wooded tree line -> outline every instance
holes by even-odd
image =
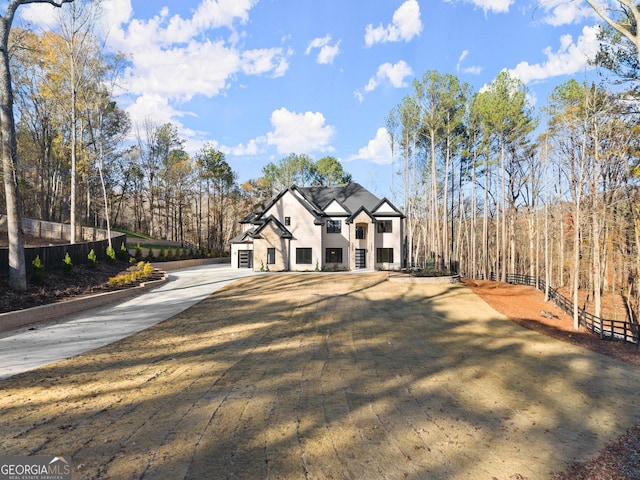
[[[556,87],[538,118],[529,103],[525,86],[506,72],[501,72],[494,81],[480,92],[474,92],[454,76],[431,71],[413,83],[413,92],[391,111],[387,122],[394,148],[407,219],[408,263],[420,267],[433,262],[442,269],[448,269],[451,260],[459,261],[461,272],[472,277],[487,278],[491,271],[504,281],[508,273],[520,273],[545,278],[556,287],[569,286],[574,294],[574,304],[578,307],[578,289],[587,289],[593,296],[597,316],[601,315],[601,295],[605,290],[622,294],[628,303],[630,317],[637,308],[639,296],[638,281],[640,270],[640,205],[639,120],[636,101],[599,85],[581,84],[573,79]]]
[[[19,163],[18,168],[24,215],[51,221],[73,223],[74,211],[80,224],[104,227],[114,226],[178,242],[214,252],[228,249],[228,242],[238,231],[237,221],[249,211],[252,205],[295,183],[299,185],[332,185],[351,180],[337,159],[325,156],[316,162],[308,155],[292,154],[263,168],[263,176],[241,185],[224,155],[211,144],[206,144],[194,155],[188,155],[175,124],[159,124],[148,118],[142,125],[132,126],[126,113],[119,108],[113,93],[113,83],[122,60],[119,56],[105,55],[90,28],[89,13],[72,10],[62,21],[67,27],[58,32],[35,33],[14,28],[11,41]]]

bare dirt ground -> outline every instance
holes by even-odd
[[[433,286],[388,282],[386,273],[363,274],[313,274],[269,275],[240,280],[172,319],[112,345],[0,382],[0,451],[5,455],[46,454],[71,456],[75,479],[184,479],[237,478],[326,479],[545,479],[593,457],[640,420],[640,398],[637,394],[640,372],[636,366],[519,326],[493,309],[465,286]],[[624,477],[601,478],[639,478],[637,468]],[[539,312],[534,305],[524,320]]]

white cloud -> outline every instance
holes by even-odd
[[[326,124],[325,116],[319,112],[310,112],[300,113],[292,112],[283,107],[273,112],[271,116],[271,123],[275,130],[267,134],[267,145],[275,146],[279,154],[298,153],[302,154],[317,151],[324,152],[334,150],[330,145],[330,141],[335,132],[335,127]]]
[[[320,49],[316,60],[318,64],[332,64],[335,58],[340,52],[340,48],[339,48],[341,41],[339,40],[332,45],[331,42],[332,38],[329,34],[324,37],[319,37],[312,40],[309,44],[305,52],[306,55],[309,55],[313,49]]]
[[[270,146],[274,146],[279,154],[321,152],[333,151],[335,149],[329,143],[335,132],[335,127],[326,124],[325,116],[319,112],[295,113],[283,107],[271,113],[271,123],[274,129],[265,135],[249,140],[246,144],[242,143],[232,147],[221,145],[217,148],[227,155],[240,156],[249,156],[265,154]]]
[[[460,56],[458,62],[456,66],[456,71],[459,72],[476,75],[480,74],[483,68],[478,66],[462,67],[462,62],[466,59],[469,54],[469,50],[464,50]]]
[[[111,48],[126,54],[131,60],[120,81],[128,94],[166,97],[169,102],[186,102],[199,95],[210,98],[223,93],[237,79],[237,74],[283,76],[289,67],[288,57],[293,53],[281,47],[242,50],[237,44],[245,35],[234,30],[236,24],[248,21],[250,9],[256,4],[258,0],[202,0],[189,18],[171,14],[166,6],[150,19],[131,19],[131,0],[103,0],[109,31],[108,41]],[[230,32],[226,40],[209,31],[226,27]]]
[[[252,156],[264,153],[265,149],[266,139],[265,137],[259,137],[255,139],[251,139],[247,144],[240,144],[234,147],[229,147],[221,145],[215,147],[218,148],[226,155],[241,156]]]
[[[589,67],[588,60],[593,59],[599,48],[597,37],[599,26],[585,26],[575,44],[571,35],[563,35],[560,39],[560,48],[555,52],[549,47],[542,50],[547,58],[545,62],[533,65],[526,62],[521,62],[514,69],[508,70],[511,74],[525,83],[543,80],[553,77],[578,73]]]
[[[278,77],[284,75],[289,65],[285,54],[282,48],[271,48],[269,49],[258,49],[245,51],[241,55],[241,62],[243,72],[249,75],[263,74],[272,72],[273,77]]]
[[[259,56],[253,59],[247,51],[244,60],[240,53],[225,46],[223,41],[213,42],[209,41],[199,42],[194,41],[183,47],[164,49],[148,47],[144,55],[136,55],[124,75],[121,83],[127,87],[127,92],[131,94],[150,94],[161,95],[173,100],[187,101],[199,94],[209,97],[215,96],[228,87],[228,81],[232,75],[242,70],[246,73],[258,72]]]
[[[347,161],[358,160],[364,160],[372,162],[376,164],[384,165],[392,163],[392,156],[390,142],[390,137],[386,128],[382,127],[377,130],[375,138],[369,141],[366,146],[359,149],[357,154],[353,155],[347,159]]]
[[[386,26],[373,27],[371,24],[367,25],[365,32],[365,42],[368,47],[378,43],[405,41],[407,42],[421,33],[423,27],[420,16],[420,7],[417,0],[406,0],[394,13],[392,19],[392,23]]]
[[[494,13],[507,13],[510,7],[514,2],[516,0],[463,0],[467,3],[470,3],[484,10],[485,13],[490,11]],[[444,0],[450,3],[458,0]]]
[[[405,61],[401,60],[395,64],[385,63],[379,66],[375,76],[371,77],[368,82],[364,87],[364,92],[360,89],[355,92],[355,96],[362,102],[364,98],[364,94],[373,91],[384,82],[387,81],[395,88],[402,88],[408,85],[405,80],[407,76],[412,76],[413,72],[410,66]]]
[[[129,105],[126,109],[132,120],[133,124],[142,125],[145,120],[149,118],[158,124],[163,124],[168,122],[172,123],[181,130],[183,130],[182,123],[176,119],[181,117],[193,115],[192,113],[177,110],[171,106],[165,97],[158,95],[151,94],[139,96],[133,104]]]
[[[578,23],[588,18],[597,18],[597,16],[591,7],[585,2],[570,0],[548,0],[539,4],[543,8],[546,15],[543,19],[544,22],[554,26]]]
[[[27,4],[22,6],[18,11],[19,18],[24,22],[47,30],[53,30],[59,23],[59,8],[53,6],[49,4]]]

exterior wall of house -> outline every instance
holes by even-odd
[[[231,245],[231,268],[240,268],[239,261],[240,251],[253,250],[253,244],[249,243],[235,243]]]
[[[280,236],[272,221],[260,232],[260,238],[255,238],[253,244],[254,252],[253,267],[254,271],[284,271],[289,269],[289,244],[290,240]],[[268,253],[269,248],[275,248],[274,262],[269,264]]]
[[[263,215],[265,218],[272,215],[280,221],[291,233],[293,237],[290,242],[289,257],[289,270],[296,271],[314,270],[321,267],[323,258],[322,243],[322,236],[320,230],[322,227],[314,224],[314,215],[306,209],[292,193],[288,191],[269,209]],[[311,262],[298,264],[296,260],[297,252],[298,248],[311,248]],[[288,217],[290,221],[288,226],[285,220]]]
[[[350,252],[349,247],[350,229],[350,225],[346,224],[346,216],[334,216],[325,219],[325,225],[321,226],[322,236],[321,265],[324,269],[333,269],[342,270],[350,268]],[[342,254],[342,262],[330,262],[327,258],[327,249],[334,250],[340,250]],[[339,221],[341,226],[340,233],[328,233],[327,223],[329,220],[334,221]]]
[[[403,236],[402,223],[402,219],[399,217],[393,217],[377,216],[376,218],[378,222],[389,220],[392,226],[392,232],[379,233],[376,225],[375,234],[375,246],[376,252],[374,252],[375,257],[375,269],[397,269],[401,268],[402,262],[402,240]],[[384,248],[393,249],[393,262],[378,262],[377,250],[377,249]]]
[[[349,253],[351,269],[361,268],[370,269],[374,268],[375,256],[375,251],[374,244],[375,240],[374,229],[375,226],[370,216],[363,211],[355,217],[350,225],[350,234],[349,238],[350,242]],[[365,250],[365,255],[364,259],[365,263],[364,268],[356,264],[356,250]],[[356,231],[358,226],[364,227],[365,231],[363,239],[356,239]]]

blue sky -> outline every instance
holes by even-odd
[[[572,77],[582,80],[591,74],[586,60],[597,51],[596,30],[597,19],[582,0],[194,0],[103,0],[108,47],[127,54],[131,61],[120,82],[119,100],[137,125],[147,117],[160,124],[171,122],[177,126],[189,152],[194,153],[207,141],[223,151],[231,167],[238,173],[240,182],[261,176],[261,167],[293,153],[306,153],[316,160],[328,154],[339,159],[352,177],[377,195],[391,197],[392,159],[384,125],[389,111],[411,92],[412,80],[430,70],[454,74],[477,90],[506,68],[525,83],[537,108],[544,104],[551,89]],[[21,6],[21,18],[37,25],[51,18],[52,7],[45,5]]]

